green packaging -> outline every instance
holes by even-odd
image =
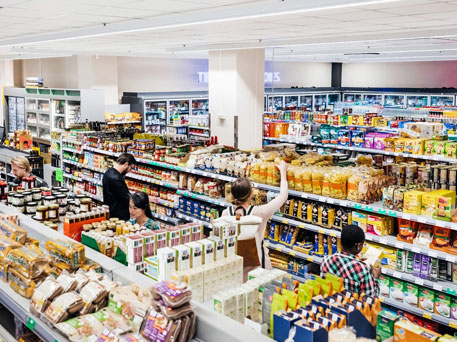
[[[436,293],[435,296],[435,313],[447,318],[450,318],[451,308],[451,297],[448,295],[441,293]]]
[[[400,272],[405,272],[406,268],[407,253],[408,252],[400,249],[398,249],[397,252],[396,266],[396,270]]]
[[[439,263],[437,258],[431,258],[430,265],[430,272],[429,277],[430,281],[436,282],[438,279],[438,277]]]
[[[388,276],[381,274],[378,280],[380,295],[381,297],[388,298],[390,297],[390,283],[391,279]]]
[[[454,320],[457,320],[457,297],[451,297],[451,305],[450,309],[451,313],[451,317],[450,318]]]
[[[381,342],[385,341],[385,342],[393,340],[394,330],[394,326],[395,322],[400,318],[391,311],[383,310],[378,315],[376,331],[376,341]]]
[[[407,256],[406,267],[405,272],[411,274],[413,273],[414,255],[414,252],[410,251],[407,252]]]
[[[418,306],[418,302],[419,288],[417,285],[410,283],[405,283],[404,286],[404,301],[411,306],[416,307]]]
[[[435,294],[433,290],[421,287],[419,290],[419,308],[432,313],[434,312],[434,308]]]
[[[404,284],[404,282],[398,279],[391,279],[390,293],[390,297],[395,300],[399,302],[403,302]]]

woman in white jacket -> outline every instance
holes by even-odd
[[[261,218],[262,220],[255,235],[255,245],[245,240],[238,240],[238,254],[244,257],[244,272],[245,277],[249,271],[261,265],[264,269],[271,269],[271,262],[269,256],[268,250],[263,244],[263,240],[267,223],[274,213],[278,211],[286,201],[288,197],[287,169],[288,165],[283,160],[277,167],[280,171],[281,179],[279,195],[265,205],[255,206],[251,206],[252,188],[251,182],[246,178],[239,178],[232,183],[231,191],[234,198],[234,205],[224,210],[221,216],[234,216],[238,213],[245,215],[253,215]],[[253,246],[256,246],[253,252]]]

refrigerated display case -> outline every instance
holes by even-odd
[[[323,110],[326,108],[327,104],[327,95],[325,94],[319,94],[314,96],[314,100],[315,106],[314,104],[314,109],[318,111]]]
[[[300,103],[299,105],[301,110],[312,110],[313,108],[313,95],[303,95],[299,97],[300,99]]]
[[[363,94],[363,100],[367,102],[369,104],[378,105],[382,105],[383,103],[383,95],[381,94]]]
[[[145,130],[147,133],[160,134],[165,134],[166,130],[167,122],[167,101],[163,101],[145,100],[144,103],[145,112],[144,119]]]
[[[191,99],[192,105],[192,110],[191,114],[194,115],[209,115],[209,100],[207,99]]]
[[[298,108],[299,106],[299,97],[298,95],[295,95],[291,96],[285,96],[285,106],[284,104],[285,109],[289,109]]]
[[[8,102],[8,110],[9,126],[9,130],[10,132],[14,132],[17,128],[16,107],[16,97],[9,97]]]
[[[454,101],[454,96],[445,96],[431,95],[430,98],[430,106],[435,106],[433,107],[440,106],[453,106],[455,102]]]
[[[405,105],[405,95],[398,95],[386,94],[384,97],[384,106],[387,107],[404,107]]]
[[[409,107],[419,107],[428,106],[429,104],[429,96],[427,95],[407,95],[406,100],[406,106]]]
[[[51,103],[52,104],[51,109],[52,107],[52,130],[63,130],[65,127],[66,106],[66,102],[65,100],[53,99]]]
[[[343,101],[346,102],[357,102],[362,100],[362,94],[358,94],[347,93],[343,94]]]
[[[190,99],[183,100],[169,100],[169,109],[168,124],[171,126],[180,126],[187,125],[189,113],[190,103]]]

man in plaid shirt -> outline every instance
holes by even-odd
[[[331,255],[324,258],[321,268],[321,272],[323,277],[326,273],[330,273],[342,278],[345,289],[358,293],[364,293],[368,296],[377,296],[378,292],[378,285],[375,279],[379,277],[381,273],[381,267],[373,268],[362,261],[358,260],[355,256],[361,252],[365,239],[365,235],[362,229],[356,225],[350,225],[342,230],[341,237],[342,252]]]

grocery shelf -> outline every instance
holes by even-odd
[[[188,126],[189,128],[198,129],[206,130],[210,130],[210,129],[209,127],[197,126]]]
[[[61,152],[62,151],[58,151],[56,150],[51,149],[49,150],[51,154],[60,154]]]
[[[438,314],[428,312],[424,310],[398,301],[390,298],[379,297],[380,301],[383,303],[404,311],[412,313],[430,320],[438,322],[444,325],[449,326],[455,329],[457,328],[457,321],[444,317]]]
[[[440,281],[434,282],[427,280],[421,278],[407,273],[395,271],[387,268],[382,268],[382,273],[386,275],[391,276],[395,278],[407,281],[422,286],[434,289],[434,290],[452,295],[457,295],[457,284],[449,282]]]
[[[211,229],[212,229],[212,224],[204,220],[197,218],[194,217],[190,215],[185,214],[179,211],[177,211],[176,214],[177,217],[191,222],[197,222],[201,223],[204,227]]]
[[[404,242],[397,240],[395,236],[385,235],[387,236],[380,236],[369,233],[365,233],[366,240],[399,249],[410,251],[421,254],[430,256],[431,257],[452,262],[457,262],[457,257],[448,253]],[[341,233],[338,230],[320,227],[320,226],[288,218],[289,217],[282,216],[278,213],[272,216],[270,220],[290,225],[331,236],[340,237]]]
[[[152,215],[156,218],[160,220],[168,222],[173,224],[176,225],[179,223],[179,219],[169,217],[165,215],[160,214],[153,212],[152,211]]]
[[[153,202],[157,203],[157,204],[171,208],[176,209],[178,208],[178,204],[175,203],[170,201],[165,200],[158,198],[159,199],[154,199]]]
[[[101,168],[95,167],[85,164],[73,161],[67,159],[63,159],[63,162],[66,163],[77,166],[81,168],[83,168],[91,170],[102,173],[106,172],[106,170]]]
[[[323,260],[323,258],[318,256],[312,255],[307,254],[296,251],[291,248],[284,245],[278,242],[274,242],[270,240],[264,240],[264,246],[270,249],[278,251],[289,255],[295,257],[311,262],[319,264],[321,264]]]
[[[139,124],[142,122],[140,121],[113,121],[111,122],[106,122],[106,124],[110,125],[114,125],[131,124]]]
[[[120,152],[116,152],[108,151],[92,147],[90,147],[83,145],[82,148],[84,150],[90,151],[102,154],[106,154],[105,155],[118,157],[121,153]]]
[[[453,163],[457,162],[457,158],[449,158],[444,156],[428,155],[420,155],[389,151],[366,148],[351,146],[346,146],[334,144],[328,144],[316,143],[294,137],[272,138],[274,137],[265,137],[262,139],[267,140],[276,141],[286,143],[292,143],[302,145],[330,148],[343,150],[347,150],[366,153],[379,154],[394,156],[400,156],[406,158],[413,158],[425,160],[429,160],[441,162]]]
[[[126,176],[127,177],[147,182],[165,187],[173,189],[177,189],[178,187],[178,185],[173,183],[164,182],[153,178],[151,177],[143,176],[136,174],[132,173],[128,173]]]
[[[84,191],[83,194],[87,196],[100,202],[103,202],[103,196],[102,196],[91,194],[86,191]]]
[[[63,177],[77,181],[81,182],[84,180],[80,177],[77,177],[67,173],[63,173]]]
[[[201,137],[210,138],[210,136],[206,134],[199,133],[193,132],[189,132],[190,135],[193,135]]]
[[[17,341],[4,327],[0,325],[0,342],[15,342]]]
[[[206,202],[212,204],[227,207],[231,206],[231,204],[227,202],[226,202],[224,198],[214,199],[208,196],[196,194],[188,191],[181,190],[177,190],[177,194],[194,199]]]
[[[63,150],[61,151],[65,151],[74,153],[83,154],[82,150],[79,150],[71,148],[65,147],[60,148]]]

